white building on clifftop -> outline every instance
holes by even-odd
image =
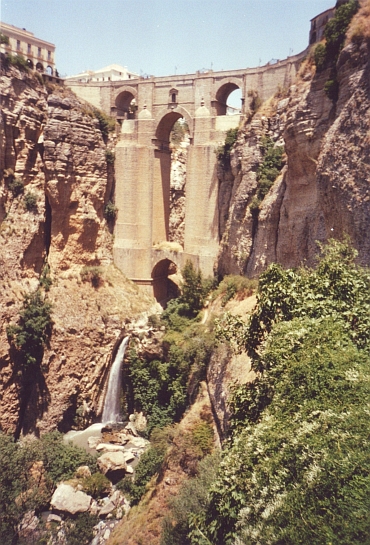
[[[66,83],[71,82],[89,83],[90,82],[119,81],[124,80],[135,79],[139,77],[139,75],[128,71],[127,68],[116,64],[112,64],[96,71],[86,71],[77,75],[71,76],[65,78]]]

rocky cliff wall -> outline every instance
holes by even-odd
[[[218,267],[219,274],[236,273],[258,275],[269,263],[278,262],[287,267],[296,267],[303,263],[313,265],[318,249],[317,241],[324,241],[331,237],[340,238],[347,234],[359,253],[359,262],[370,265],[370,239],[367,232],[370,215],[370,167],[369,163],[370,151],[369,133],[370,77],[369,46],[365,42],[360,45],[351,44],[342,51],[338,63],[339,98],[336,104],[326,96],[324,86],[330,75],[329,70],[316,74],[312,61],[308,57],[302,66],[295,85],[291,86],[284,97],[275,97],[247,122],[239,133],[237,144],[232,154],[230,171],[220,173],[221,240]],[[285,144],[286,165],[261,204],[257,221],[249,208],[257,189],[257,169],[261,163],[260,140],[263,135],[269,135],[275,142]]]
[[[77,408],[84,408],[91,418],[101,411],[102,395],[113,348],[127,320],[150,308],[154,301],[149,296],[145,296],[114,267],[112,261],[112,237],[104,216],[104,207],[110,197],[113,183],[113,170],[106,162],[106,147],[96,118],[91,115],[91,109],[80,103],[70,91],[59,87],[45,88],[37,79],[14,68],[2,71],[0,153],[1,163],[0,206],[0,274],[2,287],[0,299],[0,426],[4,431],[36,434],[57,427],[63,431],[71,426]],[[17,356],[7,337],[7,327],[18,322],[24,295],[34,292],[45,274],[51,279],[50,291],[42,293],[52,305],[52,330],[48,345],[44,349],[40,373],[31,384],[22,385],[22,372],[17,361]],[[24,188],[18,196],[11,189],[13,180],[21,180]],[[31,194],[34,206],[25,207]]]

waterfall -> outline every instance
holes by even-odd
[[[102,416],[102,423],[113,422],[118,422],[120,415],[120,396],[121,388],[122,366],[126,347],[129,340],[129,335],[123,339],[120,345],[110,371],[107,390],[104,405]]]

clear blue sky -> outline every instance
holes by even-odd
[[[274,58],[281,59],[303,50],[307,45],[311,18],[334,5],[336,0],[1,0],[1,21],[32,31],[37,37],[56,44],[56,65],[61,75],[73,75],[88,69],[95,70],[114,63],[126,66],[133,72],[159,76],[164,75],[192,73],[202,69],[224,70],[258,66]]]

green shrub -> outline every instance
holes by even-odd
[[[89,454],[83,449],[75,445],[71,442],[64,441],[61,433],[55,431],[43,435],[40,440],[42,457],[47,474],[55,485],[60,481],[69,479],[73,477],[78,467],[87,465],[92,472],[97,471],[96,458]]]
[[[6,63],[19,69],[22,71],[28,72],[29,71],[29,67],[26,60],[23,56],[18,54],[14,55],[12,54],[6,53]]]
[[[91,282],[92,286],[96,288],[97,288],[101,285],[103,281],[102,276],[102,268],[98,266],[84,266],[80,273],[82,281],[85,282]]]
[[[111,201],[108,201],[108,202],[104,209],[104,216],[107,221],[109,221],[113,222],[116,218],[118,209],[117,208]]]
[[[65,520],[64,529],[67,545],[88,545],[92,540],[94,536],[93,528],[99,521],[99,517],[86,512],[86,513],[78,513],[74,519],[68,519],[66,522]]]
[[[123,381],[125,392],[126,412],[143,411],[147,417],[148,423],[146,433],[149,434],[153,428],[161,428],[167,425],[180,420],[189,402],[189,396],[195,396],[200,381],[205,380],[205,372],[212,350],[214,341],[212,332],[205,335],[201,326],[198,323],[196,329],[192,330],[188,329],[186,334],[178,335],[178,346],[174,340],[169,341],[169,337],[165,337],[165,342],[167,354],[164,361],[155,360],[148,362],[139,358],[132,350],[128,356],[129,364],[123,368]]]
[[[257,171],[257,191],[249,206],[252,213],[258,216],[259,208],[261,203],[278,176],[283,166],[283,162],[284,146],[275,146],[274,142],[269,136],[262,136],[260,143],[260,148],[263,159]]]
[[[199,462],[198,469],[196,476],[185,481],[182,485],[177,495],[170,500],[169,505],[169,513],[165,516],[162,528],[160,545],[191,545],[191,543],[202,543],[197,541],[201,536],[197,530],[197,517],[202,517],[209,504],[209,494],[210,488],[215,479],[220,462],[220,454],[218,450],[215,453],[206,457]]]
[[[52,280],[50,274],[50,266],[46,263],[43,268],[39,281],[40,285],[46,292],[49,291],[52,284]]]
[[[331,80],[327,80],[324,86],[324,90],[329,99],[335,102],[338,100],[339,90],[339,84],[337,80],[335,79],[329,79]]]
[[[24,196],[24,202],[25,208],[29,211],[37,211],[37,197],[34,193],[30,192],[27,192]]]
[[[113,165],[115,161],[115,155],[114,151],[110,149],[106,149],[105,154],[106,161],[108,165]]]
[[[143,453],[135,469],[134,480],[127,476],[116,485],[124,494],[129,495],[130,501],[133,505],[137,504],[145,493],[147,488],[147,485],[153,476],[160,471],[165,457],[168,446],[168,438],[171,434],[170,429],[166,429],[162,430],[153,430],[151,438],[151,447]]]
[[[111,484],[107,477],[99,472],[95,472],[91,476],[84,478],[82,483],[83,489],[86,493],[90,495],[94,498],[97,499],[105,495],[109,492],[111,488]]]
[[[50,335],[52,323],[51,318],[51,304],[42,297],[40,290],[24,296],[23,309],[20,314],[19,324],[8,326],[7,331],[8,340],[13,343],[19,351],[25,366],[34,365],[41,362],[43,347]]]
[[[171,144],[175,147],[178,147],[180,143],[184,140],[185,134],[189,133],[189,129],[187,124],[182,118],[181,120],[177,120],[173,126],[170,135],[170,140]]]
[[[336,62],[339,54],[344,45],[346,33],[352,18],[358,10],[359,4],[357,0],[350,0],[336,9],[334,17],[327,22],[324,33],[326,41],[327,59],[332,62]]]
[[[255,113],[258,111],[262,104],[262,99],[258,96],[258,91],[252,89],[248,91],[248,95],[251,99],[250,104],[250,109],[253,115]]]
[[[191,318],[195,317],[203,307],[204,301],[207,294],[207,289],[209,289],[204,282],[200,269],[197,272],[192,262],[188,260],[181,272],[183,277],[183,282],[181,286],[181,296],[178,298],[179,304],[183,306],[182,313]]]
[[[225,306],[227,302],[233,298],[237,295],[241,298],[250,297],[256,289],[258,284],[257,280],[247,278],[242,276],[234,275],[229,275],[224,277],[217,288],[212,295],[212,299],[222,295],[222,306]]]
[[[366,446],[368,430],[366,403],[370,398],[370,357],[356,348],[341,324],[330,319],[297,319],[275,326],[263,355],[264,377],[264,388],[255,388],[255,395],[264,397],[264,390],[269,392],[269,403],[261,403],[261,411],[257,420],[250,421],[248,415],[224,457],[223,470],[213,485],[207,522],[212,543],[234,543],[237,535],[241,543],[255,542],[277,544],[311,543],[317,545],[328,542],[328,536],[332,543],[365,544],[370,528],[369,508],[370,488],[370,455]]]
[[[314,51],[314,61],[318,72],[320,72],[325,68],[326,64],[326,59],[327,55],[326,46],[323,44],[319,43],[316,47]]]
[[[14,178],[12,175],[8,184],[9,189],[13,195],[13,197],[17,197],[18,196],[24,192],[24,186],[22,180],[19,178]]]
[[[98,109],[94,108],[93,113],[97,120],[98,118],[99,124],[99,128],[102,134],[103,138],[107,139],[109,132],[113,132],[115,129],[115,119],[110,117],[106,114]]]
[[[237,140],[238,128],[234,128],[227,131],[224,145],[218,147],[217,152],[217,158],[220,163],[225,167],[230,164],[230,152]]]
[[[9,37],[0,32],[0,44],[10,45],[9,44]]]

